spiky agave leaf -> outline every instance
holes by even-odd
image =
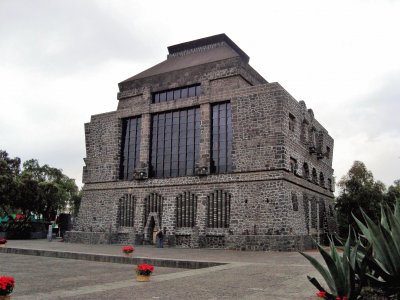
[[[336,295],[337,295],[337,292],[335,282],[332,276],[326,268],[313,257],[309,255],[302,252],[298,252],[302,255],[308,260],[321,275],[325,281],[329,288],[331,292],[332,293]]]
[[[393,272],[394,268],[393,267],[392,258],[388,246],[387,242],[384,238],[381,230],[378,225],[377,225],[365,214],[363,210],[361,210],[362,213],[367,226],[363,226],[365,225],[353,215],[354,218],[364,235],[373,246],[375,258],[390,272]]]
[[[354,218],[369,243],[368,247],[373,249],[373,253],[363,245],[360,249],[361,255],[358,255],[358,260],[363,259],[360,265],[362,269],[367,264],[366,272],[362,270],[357,271],[360,275],[361,280],[368,280],[373,287],[377,287],[382,289],[389,293],[398,293],[400,290],[400,201],[396,200],[394,212],[387,206],[381,208],[381,217],[380,224],[376,225],[362,210],[362,212],[366,226],[354,216]]]
[[[392,236],[395,247],[396,248],[392,250],[397,250],[398,260],[399,262],[400,260],[400,218],[397,219],[394,214],[390,211],[389,212],[387,215],[387,218],[389,222],[391,230],[391,236]],[[400,201],[397,202],[400,203]]]

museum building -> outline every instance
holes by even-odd
[[[195,247],[262,250],[296,250],[310,248],[312,238],[322,240],[336,228],[333,205],[334,191],[332,162],[333,150],[333,139],[315,117],[304,101],[297,101],[278,82],[269,83],[249,65],[249,57],[225,33],[170,46],[166,60],[120,83],[117,110],[92,116],[90,122],[85,124],[86,156],[83,171],[83,190],[81,206],[72,231],[66,233],[66,241],[84,243],[152,244],[153,233],[162,227],[165,231],[165,244],[174,247]]]

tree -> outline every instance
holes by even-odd
[[[363,218],[360,209],[361,207],[373,221],[378,222],[380,215],[380,205],[385,199],[384,195],[385,189],[385,185],[379,181],[375,181],[372,172],[368,170],[363,162],[359,161],[355,161],[346,175],[339,181],[338,185],[340,189],[339,197],[336,200],[336,205],[339,229],[339,234],[344,237],[348,232],[348,226],[352,225],[353,228],[357,228],[354,220],[351,215],[354,214],[359,219]]]
[[[47,164],[40,166],[37,160],[32,159],[23,163],[23,170],[21,174],[20,187],[21,191],[18,203],[18,207],[21,209],[38,214],[42,214],[45,219],[50,220],[54,218],[59,210],[65,209],[67,205],[74,202],[79,191],[74,180],[63,174],[62,170],[48,166]]]
[[[13,201],[18,193],[18,189],[17,178],[20,172],[20,166],[21,160],[17,157],[11,159],[6,151],[0,150],[0,209],[8,214],[9,207],[13,205]]]
[[[395,203],[396,203],[396,199],[400,199],[400,179],[398,179],[394,181],[394,184],[389,187],[385,197],[386,202],[393,208]]]

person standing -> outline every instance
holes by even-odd
[[[164,236],[164,234],[162,230],[160,229],[157,233],[156,238],[157,236],[157,247],[159,248],[163,248]]]

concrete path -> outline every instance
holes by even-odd
[[[48,242],[44,240],[30,240],[28,241],[8,241],[6,249],[0,250],[0,275],[14,276],[16,285],[12,300],[22,299],[220,299],[317,299],[315,295],[316,290],[307,280],[306,275],[316,276],[316,272],[300,254],[292,252],[260,252],[200,249],[158,248],[137,246],[132,261],[121,260],[121,245],[88,245],[64,243],[56,241]],[[135,275],[133,264],[140,258],[142,262],[156,259],[157,265],[149,283],[138,283],[134,281]],[[162,266],[167,261],[185,262],[179,268]],[[205,268],[193,269],[200,262],[211,262],[215,265]],[[106,257],[112,263],[89,260],[85,258],[90,257]],[[50,257],[15,254],[23,252],[40,256],[44,253],[51,253]],[[75,259],[56,258],[66,256],[66,253],[75,253]],[[320,257],[316,252],[310,252],[314,257]]]

